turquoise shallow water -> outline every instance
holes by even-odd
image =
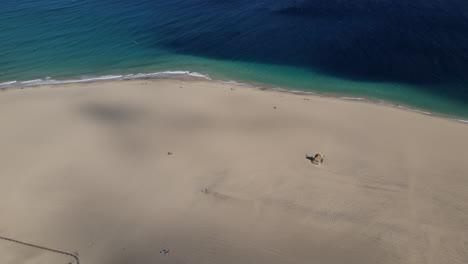
[[[350,14],[344,15],[337,11],[340,7],[338,1],[320,12],[308,7],[312,2],[319,6],[320,1],[293,1],[291,5],[276,5],[263,1],[234,1],[238,4],[220,4],[215,1],[139,1],[107,0],[99,1],[83,0],[68,1],[56,0],[34,1],[25,0],[0,2],[0,44],[0,87],[31,85],[58,80],[92,79],[100,76],[177,71],[198,72],[213,79],[249,83],[257,86],[315,92],[333,95],[384,100],[439,114],[468,119],[468,86],[466,81],[468,65],[468,46],[460,33],[468,32],[465,17],[465,5],[457,6],[461,14],[445,20],[432,14],[430,5],[418,6],[413,10],[424,10],[432,23],[445,26],[441,32],[454,31],[453,35],[416,28],[414,34],[420,40],[412,40],[406,31],[393,37],[406,40],[385,39],[386,43],[397,43],[379,47],[378,55],[370,46],[375,46],[372,39],[355,40],[364,30],[371,30],[376,38],[382,38],[379,29],[374,27],[373,18],[360,8],[349,6],[345,7],[367,19],[358,22]],[[422,50],[404,49],[413,45],[420,46]],[[385,29],[392,38],[392,26]],[[340,26],[347,18],[349,23],[345,27]],[[159,77],[179,76],[172,74],[164,74]],[[376,13],[380,7],[371,6]],[[408,17],[418,17],[412,12]],[[400,52],[406,56],[398,61],[401,56]],[[453,22],[457,26],[446,25]]]

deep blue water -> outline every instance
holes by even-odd
[[[226,1],[215,1],[193,0],[178,2],[185,4],[173,5],[164,9],[167,17],[162,21],[170,21],[169,17],[182,17],[183,21],[171,23],[164,27],[160,28],[161,16],[156,16],[150,27],[151,32],[160,32],[150,44],[164,46],[175,51],[215,57],[219,58],[294,65],[357,79],[399,81],[419,83],[448,82],[468,78],[468,1],[400,0],[359,0],[355,1],[331,0],[285,1],[256,1],[248,0]],[[188,27],[192,30],[183,30]]]
[[[174,70],[196,71],[219,78],[261,83],[273,86],[335,94],[345,94],[384,99],[440,113],[468,117],[468,0],[223,0],[41,0],[1,0],[0,8],[0,82],[53,78],[66,78]]]

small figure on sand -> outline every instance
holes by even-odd
[[[318,165],[322,164],[324,160],[324,155],[320,153],[315,154],[314,156],[310,156],[306,154],[306,159],[310,160],[313,164]]]
[[[170,250],[166,249],[162,249],[161,251],[160,249],[160,254],[165,254],[163,255],[169,254]]]

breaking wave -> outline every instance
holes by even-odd
[[[86,83],[104,81],[125,80],[140,79],[153,78],[174,79],[186,77],[198,78],[202,79],[211,80],[209,76],[199,73],[195,72],[183,71],[161,71],[163,72],[146,73],[142,73],[122,75],[107,75],[95,77],[82,77],[78,79],[67,79],[61,80],[48,77],[44,79],[38,79],[23,81],[9,81],[0,83],[0,88],[2,89],[16,87],[25,87],[43,85],[65,84],[72,83]]]

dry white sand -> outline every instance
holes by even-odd
[[[166,80],[142,80],[102,83],[80,84],[12,90],[0,92],[0,235],[70,252],[77,251],[82,264],[198,263],[208,264],[249,263],[373,263],[468,263],[468,125],[379,105],[251,89],[210,82]],[[55,264],[72,262],[71,258],[41,250],[28,248],[0,240],[0,263]],[[304,155],[322,151],[327,158],[321,167],[313,166]],[[172,251],[167,256],[159,253],[163,247]]]

